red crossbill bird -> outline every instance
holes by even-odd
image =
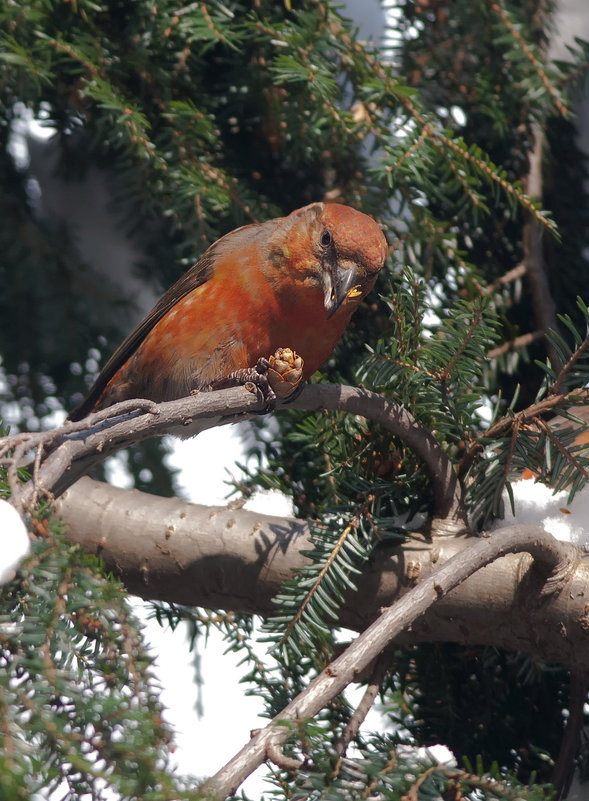
[[[383,232],[372,218],[347,206],[317,202],[292,212],[288,216],[238,228],[212,244],[196,264],[174,284],[109,359],[84,401],[69,416],[77,421],[93,411],[126,399],[145,398],[158,402],[183,397],[194,391],[221,386],[233,378],[248,379],[255,365],[262,374],[268,365],[264,360],[280,348],[290,348],[304,358],[303,377],[307,378],[327,360],[359,304],[370,291],[389,251]]]

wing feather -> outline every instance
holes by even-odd
[[[170,311],[175,304],[192,291],[210,279],[214,273],[216,243],[214,243],[203,255],[161,298],[147,315],[125,339],[113,354],[100,373],[85,399],[74,409],[69,413],[69,420],[76,421],[82,419],[91,412],[110,381],[117,372],[135,352],[155,325]]]

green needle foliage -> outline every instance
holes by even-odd
[[[418,799],[422,801],[438,801],[445,798],[458,798],[467,801],[491,801],[498,798],[516,801],[545,801],[553,796],[549,787],[520,785],[511,775],[506,783],[495,763],[487,773],[479,761],[474,769],[469,765],[465,770],[439,764],[428,754],[418,757],[408,758],[399,754],[397,738],[387,737],[375,738],[362,747],[354,758],[334,758],[334,754],[321,747],[326,733],[316,726],[307,726],[302,737],[306,750],[304,754],[317,770],[300,769],[291,799],[329,799],[335,801],[354,798],[374,797],[391,801],[402,799]],[[286,777],[276,772],[274,779],[276,786],[275,797],[282,797]]]
[[[511,481],[524,471],[572,498],[588,477],[589,456],[577,439],[589,373],[586,163],[576,144],[571,98],[584,87],[589,46],[577,39],[565,64],[546,57],[554,5],[544,0],[388,3],[390,28],[382,44],[363,42],[341,9],[326,0],[194,2],[0,1],[0,340],[2,412],[15,429],[39,429],[73,406],[138,316],[133,277],[157,294],[186,270],[212,241],[234,227],[278,216],[317,199],[345,202],[374,215],[383,224],[392,252],[375,291],[358,311],[333,356],[313,380],[365,385],[404,406],[433,436],[459,476],[470,526],[477,531],[499,514]],[[101,563],[66,543],[45,502],[29,516],[34,552],[0,596],[0,798],[28,798],[40,791],[66,798],[196,798],[199,790],[168,769],[169,733],[163,725],[149,659],[119,583],[104,574]],[[304,762],[294,773],[271,767],[276,798],[544,799],[559,747],[569,676],[518,655],[438,643],[400,650],[379,680],[380,697],[395,733],[358,734],[346,757],[337,748],[355,709],[347,698],[337,698],[311,722],[294,727],[284,753]],[[289,412],[251,424],[257,437],[238,489],[277,488],[291,494],[297,514],[310,520],[312,540],[308,564],[280,589],[272,616],[258,627],[250,617],[157,603],[153,614],[173,626],[188,620],[193,642],[216,626],[242,660],[247,691],[262,697],[269,717],[282,709],[342,648],[337,618],[374,553],[408,538],[436,514],[432,477],[410,447],[375,424],[349,414]],[[125,275],[109,275],[83,238],[94,221],[64,218],[52,206],[47,163],[59,188],[106,186],[111,217],[138,256]],[[138,488],[172,495],[174,480],[163,464],[164,447],[152,442],[130,450],[126,463]],[[439,766],[399,747],[424,745],[443,740],[465,768]],[[530,186],[530,165],[542,140],[542,185]],[[528,282],[535,265],[546,278],[545,298],[534,296]],[[52,138],[42,146],[27,133],[32,119],[46,126]],[[541,239],[541,264],[532,264],[532,237]]]
[[[142,644],[141,630],[128,607],[124,588],[114,579],[104,575],[99,561],[64,541],[59,524],[42,515],[50,511],[41,507],[31,526],[37,535],[31,556],[23,564],[15,581],[0,591],[0,703],[2,724],[0,728],[0,797],[7,799],[29,799],[42,790],[48,796],[55,791],[61,799],[100,798],[110,788],[125,798],[176,799],[188,796],[168,767],[171,734],[163,722],[157,686],[151,671],[152,658]]]

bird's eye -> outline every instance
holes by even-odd
[[[324,247],[328,247],[332,242],[332,237],[330,232],[327,229],[323,231],[321,238],[321,245]]]

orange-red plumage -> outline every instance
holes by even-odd
[[[197,263],[164,295],[155,307],[121,345],[103,369],[85,401],[69,417],[79,420],[91,411],[128,398],[148,398],[158,402],[188,395],[192,389],[202,389],[235,371],[255,366],[260,357],[267,357],[281,347],[290,347],[304,358],[304,377],[310,376],[328,358],[360,302],[371,289],[387,255],[387,242],[378,225],[369,217],[344,205],[315,203],[281,218],[239,228],[214,243]]]

